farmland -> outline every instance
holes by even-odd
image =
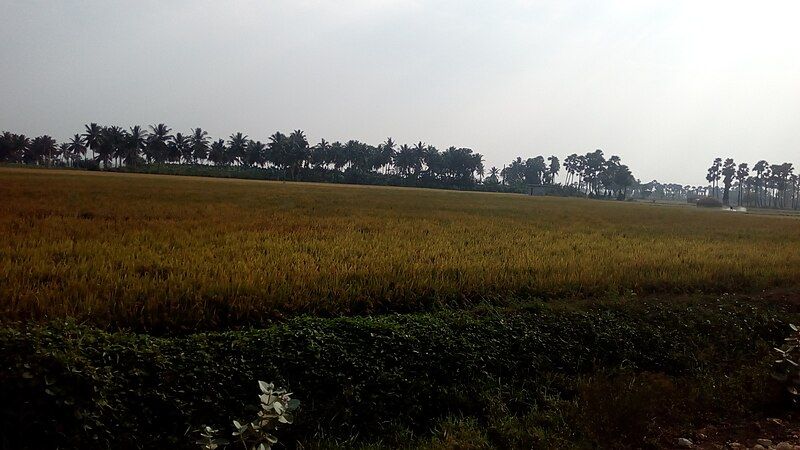
[[[202,423],[224,430],[246,411],[254,395],[255,380],[269,380],[291,389],[302,403],[295,423],[278,431],[280,442],[290,448],[657,448],[670,445],[688,429],[712,424],[746,423],[788,409],[787,389],[772,378],[774,351],[800,316],[796,282],[800,273],[800,222],[794,217],[731,213],[676,204],[656,204],[454,191],[112,173],[0,168],[0,297],[4,322],[0,328],[0,448],[190,448]]]
[[[742,215],[684,207],[432,190],[38,170],[0,169],[0,274],[3,317],[12,319],[35,320],[69,317],[101,326],[115,325],[146,329],[189,327],[211,329],[232,325],[261,324],[292,314],[340,315],[416,311],[486,302],[501,303],[527,298],[608,297],[666,293],[745,292],[792,284],[800,275],[800,222],[793,218]]]

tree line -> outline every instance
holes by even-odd
[[[710,184],[703,190],[703,194],[719,199],[724,205],[731,205],[732,193],[736,200],[735,205],[769,208],[794,209],[800,208],[800,183],[791,163],[771,164],[764,160],[757,161],[751,169],[747,162],[736,164],[733,158],[715,158],[707,172],[706,179]]]
[[[127,129],[117,126],[103,126],[91,122],[67,141],[60,143],[46,134],[32,139],[24,135],[5,132],[0,136],[0,161],[43,166],[62,166],[108,170],[132,170],[173,165],[190,166],[213,166],[238,170],[261,169],[266,178],[295,180],[369,183],[454,188],[480,188],[488,190],[524,192],[528,186],[552,186],[560,195],[581,195],[590,197],[625,198],[629,191],[633,193],[638,182],[617,155],[605,158],[602,150],[567,156],[564,161],[565,180],[558,182],[563,165],[557,156],[518,157],[501,169],[494,167],[485,170],[483,155],[469,148],[452,147],[442,150],[422,142],[411,145],[399,145],[390,138],[375,146],[354,139],[344,142],[329,142],[323,139],[315,145],[310,144],[303,131],[296,130],[288,134],[276,131],[264,143],[238,131],[225,139],[211,139],[206,131],[200,128],[191,129],[188,133],[175,132],[164,124],[155,124],[148,127],[134,126]]]

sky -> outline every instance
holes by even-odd
[[[312,142],[357,139],[376,145],[389,137],[402,144],[422,141],[443,149],[451,146],[468,147],[485,155],[485,165],[501,167],[517,156],[566,155],[599,149],[620,156],[640,180],[700,184],[713,157],[732,157],[737,161],[800,162],[800,2],[795,0],[729,1],[638,0],[486,1],[454,0],[158,0],[0,0],[0,129],[32,135],[49,134],[62,141],[90,122],[129,126],[164,122],[178,132],[199,126],[218,138],[240,131],[264,142],[273,132],[303,129]]]

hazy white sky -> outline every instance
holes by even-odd
[[[238,130],[263,141],[276,130],[304,129],[312,141],[358,139],[376,144],[390,136],[403,144],[421,140],[443,149],[451,145],[470,147],[486,155],[487,166],[501,166],[516,156],[582,153],[598,148],[621,156],[639,178],[693,184],[703,182],[706,168],[715,156],[730,156],[738,160],[800,163],[800,8],[798,0],[773,1],[589,0],[544,1],[256,0],[241,1],[195,0],[84,1],[0,0],[0,129],[65,138],[91,121],[128,126],[164,122],[180,132],[199,125],[220,138]]]

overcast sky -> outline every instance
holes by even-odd
[[[311,141],[359,139],[376,145],[389,136],[403,144],[422,140],[443,149],[451,145],[469,147],[485,155],[487,166],[501,166],[517,156],[582,153],[598,148],[621,156],[638,178],[692,184],[703,182],[706,168],[714,156],[731,156],[738,160],[800,163],[800,1],[772,1],[612,1],[590,0],[542,1],[262,0],[240,1],[196,0],[80,1],[0,0],[0,129],[34,135],[48,133],[61,140],[82,129],[86,122],[126,125],[163,122],[180,132],[199,125],[218,138],[238,130],[263,141],[276,130],[304,129]]]

